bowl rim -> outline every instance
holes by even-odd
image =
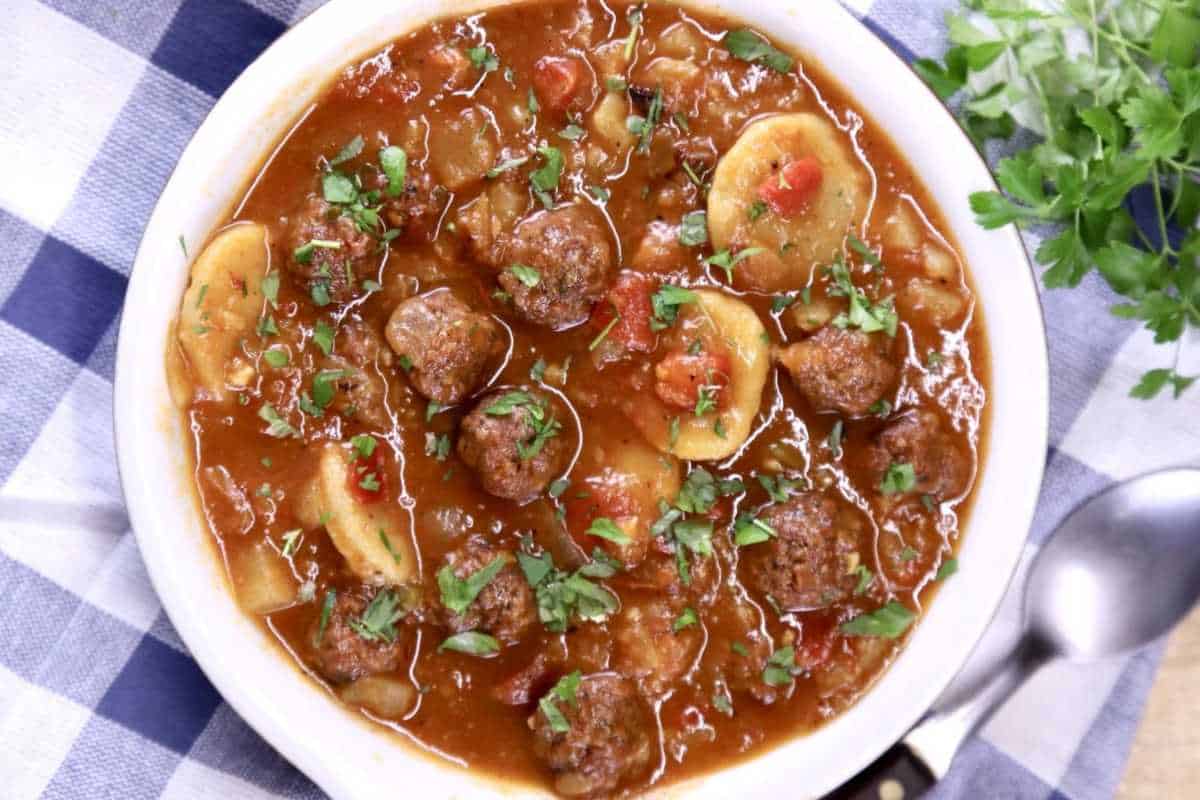
[[[331,0],[290,28],[258,56],[215,103],[189,141],[156,203],[135,256],[118,335],[114,396],[114,433],[119,473],[132,527],[152,582],[164,608],[200,668],[242,719],[333,798],[364,797],[363,777],[349,775],[343,753],[337,759],[303,742],[279,714],[239,680],[196,606],[196,599],[174,586],[172,572],[159,540],[150,532],[160,529],[164,513],[139,479],[148,477],[143,451],[148,440],[144,430],[144,393],[145,339],[159,337],[162,345],[152,366],[162,371],[170,331],[146,331],[139,318],[142,307],[130,303],[146,295],[158,240],[165,235],[174,243],[174,232],[163,233],[165,212],[195,184],[202,170],[185,168],[198,158],[197,151],[213,137],[214,129],[229,121],[229,109],[266,83],[282,94],[292,85],[315,84],[319,92],[341,67],[370,52],[375,45],[350,49],[335,65],[281,79],[271,74],[281,56],[300,39],[321,35],[353,0]],[[813,796],[829,792],[867,766],[914,724],[961,669],[998,610],[1023,552],[1040,490],[1049,435],[1049,364],[1043,314],[1032,261],[1015,227],[988,232],[991,242],[1018,257],[1026,269],[1016,271],[1030,318],[1032,338],[1040,345],[1024,352],[1035,360],[1025,365],[1027,403],[1035,412],[1022,420],[1028,430],[1022,445],[1040,457],[1025,466],[1024,490],[1008,505],[1022,535],[1014,536],[985,592],[968,618],[970,634],[937,669],[937,678],[920,686],[909,685],[905,713],[874,723],[875,734],[833,773],[811,783],[805,791]],[[950,124],[947,135],[968,146],[983,189],[998,190],[985,159],[969,142],[948,108],[881,37],[834,0],[810,0],[804,11],[848,27],[844,33],[885,61],[905,67],[889,79],[903,85],[911,96],[915,84],[926,97],[923,107],[941,109],[940,125]],[[846,727],[848,718],[886,683],[930,627],[929,619],[944,602],[931,605],[898,657],[858,703],[813,734],[797,737],[700,779],[705,781],[738,773],[748,779],[747,769],[821,736],[835,726]],[[422,774],[418,761],[451,776],[443,785],[457,792],[471,785],[487,796],[515,788],[491,778],[482,780],[403,744],[398,749],[389,735],[387,753]],[[385,42],[436,19],[536,0],[435,0],[436,12],[419,11],[417,21],[394,28],[387,36],[367,37]],[[683,0],[674,4],[745,21],[761,30],[764,13],[754,10],[751,0]],[[860,87],[844,79],[827,61],[814,58],[868,117],[877,117]],[[979,276],[959,228],[949,221],[944,199],[936,201],[977,285]],[[226,205],[226,214],[254,179],[253,167],[242,167],[242,179],[225,192],[234,199]],[[989,437],[994,440],[999,420],[994,408],[995,376],[993,372],[987,408]],[[419,0],[391,0],[367,15],[383,16],[417,4]],[[960,550],[972,540],[979,504],[979,486]],[[803,56],[813,49],[795,41],[795,33],[770,29]],[[992,334],[994,314],[982,314],[989,349],[994,353],[999,343]],[[979,482],[984,483],[991,474],[995,441],[989,442]],[[756,783],[737,783],[755,797],[773,782],[754,779]],[[320,693],[294,664],[287,664],[315,699]],[[201,516],[195,497],[183,498],[184,515]],[[701,786],[690,781],[667,788],[665,794],[674,796],[676,790]],[[221,591],[230,597],[221,563]],[[288,127],[269,137],[272,148]],[[908,160],[911,154],[897,142],[896,149]],[[184,280],[192,261],[185,253]],[[281,662],[290,662],[275,651],[269,656]],[[168,402],[169,410],[158,409],[159,414],[178,413]],[[337,710],[349,720],[354,716],[339,706]],[[382,727],[368,723],[375,737]],[[208,559],[217,564],[206,541]],[[172,319],[177,304],[169,299]],[[952,582],[937,593],[946,595]],[[167,420],[155,428],[172,427]],[[918,179],[930,186],[921,172]]]

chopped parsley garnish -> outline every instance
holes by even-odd
[[[329,162],[329,166],[336,166],[357,157],[362,152],[364,145],[364,138],[360,135],[355,135]]]
[[[706,212],[702,210],[686,213],[682,218],[679,236],[680,243],[685,246],[700,246],[708,242],[708,233]]]
[[[492,416],[508,416],[521,407],[525,412],[524,419],[533,432],[530,438],[516,443],[518,455],[522,461],[529,461],[541,451],[547,442],[561,431],[561,425],[551,413],[548,401],[544,399],[536,399],[528,392],[518,390],[504,394],[494,403],[485,409],[485,413]]]
[[[730,646],[732,651],[736,654],[743,657],[749,657],[749,650],[740,642],[734,641]]]
[[[678,440],[680,428],[680,418],[677,416],[671,419],[668,426],[668,451],[673,451],[674,448]]]
[[[733,716],[733,707],[730,699],[725,693],[715,693],[712,698],[712,703],[715,709],[726,716]]]
[[[401,354],[397,360],[398,364],[404,372],[409,373],[413,368],[413,363],[410,357],[406,354]]]
[[[842,453],[842,444],[844,432],[844,424],[843,420],[839,419],[835,421],[827,438],[826,443],[834,458],[840,458]]]
[[[445,461],[449,455],[451,448],[451,441],[448,434],[436,434],[428,431],[425,435],[425,455],[434,457],[439,462]]]
[[[747,258],[765,251],[762,247],[751,247],[740,250],[735,256],[728,250],[722,250],[705,259],[704,263],[720,268],[724,271],[729,282],[733,283],[733,272],[738,263]]]
[[[773,298],[771,308],[772,313],[778,314],[786,309],[794,303],[797,297],[790,295],[779,295]]]
[[[568,141],[577,141],[583,138],[586,132],[582,127],[574,123],[571,123],[557,133],[558,137]]]
[[[280,284],[280,273],[271,270],[262,280],[260,286],[261,292],[270,304],[272,308],[278,308],[278,292]],[[201,300],[203,297],[203,289],[201,295]]]
[[[883,331],[890,337],[895,337],[899,320],[893,305],[893,299],[889,297],[875,304],[870,303],[863,291],[854,285],[847,266],[840,256],[828,270],[835,285],[829,292],[834,296],[846,296],[849,300],[849,311],[840,314],[830,323],[840,328],[856,327],[866,333]]]
[[[547,209],[552,209],[554,205],[553,193],[557,190],[564,164],[564,159],[559,149],[549,145],[537,147],[537,151],[544,161],[542,166],[530,173],[529,178],[535,194]]]
[[[695,405],[694,412],[695,416],[699,418],[717,409],[716,389],[710,386],[700,386],[697,390],[697,401]]]
[[[936,369],[944,363],[945,359],[943,355],[939,352],[932,350],[928,352],[926,359],[926,366],[931,369]]]
[[[589,353],[596,350],[620,320],[621,316],[614,306],[614,316],[591,342],[588,347]]]
[[[490,583],[509,561],[507,555],[499,555],[486,565],[463,579],[456,576],[452,565],[447,564],[441,568],[437,574],[437,581],[441,596],[441,601],[444,606],[455,614],[462,615],[485,587]]]
[[[493,636],[476,631],[465,631],[451,636],[444,640],[438,647],[438,651],[451,651],[476,656],[489,656],[499,652],[500,647],[498,642]]]
[[[958,563],[957,559],[952,557],[943,561],[936,573],[935,580],[942,581],[956,573],[958,568]]]
[[[777,72],[787,74],[793,69],[794,61],[792,57],[772,46],[764,37],[749,29],[741,29],[727,32],[722,41],[727,51],[736,58],[753,63],[763,65]]]
[[[678,632],[692,626],[699,624],[699,619],[695,610],[690,607],[686,607],[671,625],[674,632]]]
[[[381,488],[381,484],[375,472],[367,472],[360,480],[358,484],[361,489],[372,492],[378,492]]]
[[[609,76],[606,80],[606,87],[609,92],[618,93],[626,91],[628,88],[628,84],[625,78],[618,76]]]
[[[539,112],[540,108],[536,95],[532,87],[528,90],[527,103],[527,107],[531,115],[535,115]]]
[[[880,484],[880,492],[885,495],[892,495],[904,493],[910,491],[915,487],[916,481],[915,471],[912,465],[907,463],[892,462],[885,472]]]
[[[572,618],[601,623],[619,608],[619,600],[611,591],[589,580],[589,576],[606,577],[612,574],[608,562],[600,562],[601,574],[594,568],[595,562],[585,565],[571,574],[556,568],[549,552],[536,557],[519,550],[517,556],[518,562],[529,584],[534,588],[537,601],[539,618],[549,631],[564,632]]]
[[[870,265],[880,269],[883,265],[878,255],[865,243],[852,234],[849,234],[847,240],[851,249],[857,253]]]
[[[358,200],[358,191],[353,180],[341,172],[332,171],[325,173],[322,177],[322,191],[323,197],[327,202],[335,204],[352,204]]]
[[[494,71],[499,68],[499,62],[497,56],[486,46],[478,46],[467,49],[467,53],[472,65],[486,73]]]
[[[793,491],[802,490],[807,486],[806,482],[803,478],[797,479],[790,479],[782,476],[776,477],[764,474],[760,474],[755,477],[759,483],[767,493],[773,502],[778,503],[785,502]]]
[[[875,611],[859,615],[841,625],[840,629],[845,635],[885,638],[896,638],[903,634],[915,619],[915,614],[899,602],[891,601]]]
[[[331,301],[329,293],[329,286],[327,281],[318,281],[313,284],[310,291],[310,296],[316,306],[321,307],[329,305]]]
[[[315,325],[312,336],[313,343],[326,355],[330,355],[333,349],[335,332],[332,327],[322,320],[318,320]]]
[[[332,614],[336,599],[336,591],[330,588],[326,593],[323,601],[318,623],[318,627],[314,637],[314,645],[319,646],[323,639],[324,634]]]
[[[576,693],[582,678],[581,670],[576,670],[564,676],[539,700],[538,707],[550,726],[551,730],[557,733],[565,733],[570,730],[570,724],[557,705],[558,702],[564,702],[574,707],[576,703]]]
[[[734,541],[737,546],[742,547],[749,546],[767,541],[775,536],[776,532],[770,525],[751,515],[743,514],[737,518],[734,528]]]
[[[747,214],[749,220],[753,222],[767,212],[768,208],[767,204],[761,200],[755,200],[748,209]]]
[[[624,45],[623,52],[625,61],[629,61],[632,57],[634,53],[640,33],[643,19],[643,10],[639,7],[634,7],[628,13],[628,17],[631,28]]]
[[[517,263],[510,265],[509,270],[521,283],[527,287],[532,288],[537,286],[541,279],[540,273],[537,269],[527,265]]]
[[[540,358],[539,357],[531,367],[530,372],[530,379],[535,382],[542,382],[547,368],[547,365],[544,359]]]
[[[858,575],[858,580],[853,592],[854,596],[859,596],[866,592],[874,580],[874,574],[866,565],[860,563],[851,574]]]
[[[276,438],[291,437],[299,437],[299,432],[283,418],[271,404],[267,403],[260,408],[258,416],[268,424],[267,434]]]
[[[570,480],[563,478],[558,478],[551,482],[548,488],[548,493],[551,498],[558,498],[570,487]]]
[[[284,533],[281,538],[283,543],[281,554],[284,558],[291,558],[299,547],[300,539],[302,533],[302,529],[294,529]]]
[[[597,517],[591,523],[585,533],[611,541],[619,545],[624,545],[631,542],[630,536],[615,523],[611,519],[604,517]]]
[[[490,179],[494,179],[503,173],[524,165],[530,158],[527,156],[517,158],[507,159],[486,172],[486,177]]]
[[[636,149],[639,154],[645,154],[649,151],[655,127],[659,124],[663,107],[663,97],[661,87],[657,87],[651,100],[645,118],[633,116],[627,120],[627,126],[631,132],[639,136],[639,142]]]
[[[611,196],[611,192],[602,186],[588,186],[588,192],[599,202],[603,204],[608,202]]]
[[[890,401],[882,399],[872,404],[868,409],[869,413],[885,418],[891,414],[892,410],[892,405]]]
[[[680,306],[698,302],[698,297],[693,291],[669,284],[664,284],[651,296],[652,316],[650,323],[651,329],[655,331],[661,331],[673,325],[677,319]]]
[[[378,532],[379,539],[396,564],[402,563],[402,555],[392,544],[390,539],[385,530],[381,528]]]
[[[272,348],[263,352],[263,358],[272,368],[280,368],[286,366],[289,362],[289,356],[287,350],[280,348]]]
[[[405,615],[400,605],[400,594],[390,589],[378,593],[364,611],[361,617],[349,620],[349,627],[362,638],[369,641],[394,641],[396,636],[395,623]]]
[[[407,164],[407,154],[402,148],[395,146],[390,146],[380,150],[379,157],[381,168],[388,179],[387,194],[392,197],[397,197],[403,192],[406,178]]]
[[[302,393],[299,404],[303,411],[313,417],[322,417],[326,408],[331,404],[336,394],[337,381],[349,376],[350,373],[345,370],[322,370],[315,375],[312,381],[311,397],[306,393]]]
[[[366,434],[361,434],[351,437],[350,442],[355,451],[354,456],[354,460],[361,459],[369,459],[373,454],[377,446],[377,441],[373,436]]]
[[[775,687],[788,686],[792,684],[794,677],[801,672],[795,662],[795,650],[793,646],[787,646],[775,650],[770,657],[761,677],[765,684]]]
[[[902,549],[899,555],[899,560],[903,563],[911,561],[917,558],[918,552],[912,547],[907,546]]]

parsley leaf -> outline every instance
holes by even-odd
[[[785,74],[792,70],[794,63],[793,58],[775,48],[759,34],[749,29],[740,29],[726,33],[722,42],[727,51],[736,58],[753,63],[758,63]]]
[[[861,614],[842,624],[839,629],[846,635],[886,638],[897,638],[903,634],[915,619],[915,614],[899,602],[891,601],[884,606],[872,612]]]
[[[685,246],[699,246],[705,244],[708,240],[707,216],[705,211],[700,210],[686,213],[682,218],[679,236],[680,243]]]
[[[673,325],[677,319],[680,305],[698,302],[698,296],[690,290],[669,284],[664,284],[651,296],[652,316],[650,323],[651,329],[655,331],[661,331]]]
[[[564,157],[558,148],[546,145],[538,147],[537,151],[544,161],[542,166],[530,173],[529,178],[535,193],[546,208],[550,209],[554,207],[553,193],[557,190],[564,164]]]
[[[395,623],[404,616],[404,611],[400,606],[400,594],[391,590],[383,590],[376,595],[360,617],[349,621],[350,628],[364,640],[393,642],[396,637]]]
[[[585,533],[611,541],[619,545],[624,545],[631,542],[630,536],[615,523],[611,519],[604,517],[597,517],[591,523]]]
[[[531,288],[535,287],[539,284],[541,277],[540,272],[536,269],[527,265],[516,263],[509,267],[510,272],[525,286]]]
[[[546,718],[551,730],[557,733],[565,733],[570,730],[570,724],[559,708],[557,703],[561,702],[576,706],[576,693],[582,678],[581,670],[576,670],[564,676],[539,701],[538,706],[540,711]]]
[[[476,631],[465,631],[451,636],[444,640],[438,647],[439,653],[447,650],[475,656],[489,656],[499,652],[500,647],[498,642],[493,636]]]
[[[447,564],[441,568],[437,574],[437,581],[441,596],[441,601],[444,606],[455,614],[463,614],[484,588],[490,583],[509,561],[508,556],[500,555],[483,567],[463,579],[456,576],[452,565]]]
[[[882,494],[889,495],[904,493],[910,491],[915,487],[916,481],[915,471],[912,464],[892,462],[885,472],[879,488]]]

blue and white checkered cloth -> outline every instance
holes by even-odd
[[[309,798],[323,793],[251,731],[222,700],[186,653],[151,588],[124,513],[112,449],[111,405],[116,329],[127,277],[144,224],[179,154],[219,94],[256,55],[321,0],[4,0],[0,36],[0,482],[0,796],[7,798]],[[1200,423],[1191,404],[1128,400],[1127,390],[1141,372],[1167,358],[1144,334],[1108,315],[1109,293],[1094,277],[1077,290],[1044,294],[1052,370],[1051,451],[1030,553],[1075,503],[1111,482],[1149,469],[1196,459],[1200,451]],[[1053,666],[1024,688],[964,750],[937,795],[944,798],[1104,798],[1113,795],[1161,648],[1127,658],[1091,667]],[[955,0],[848,0],[853,11],[907,59],[944,49],[943,13]],[[989,637],[994,646],[1015,629],[1015,606],[1009,602]]]

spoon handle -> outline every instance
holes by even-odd
[[[916,756],[903,741],[894,745],[874,762],[859,773],[850,781],[824,797],[823,800],[877,800],[894,797],[919,798],[931,789],[937,781],[927,768],[922,759]]]
[[[1048,661],[1050,654],[1031,637],[1024,637],[1011,653],[997,664],[996,668],[976,684],[961,692],[933,711],[907,734],[903,742],[937,779],[944,777],[958,751],[967,738],[985,723],[999,707],[1035,672]]]

